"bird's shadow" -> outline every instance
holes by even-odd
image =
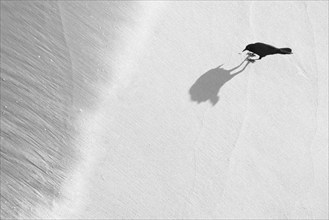
[[[231,69],[227,70],[221,67],[223,64],[215,68],[208,71],[198,78],[194,84],[190,88],[189,92],[191,100],[198,103],[205,102],[209,100],[213,106],[216,105],[219,100],[219,92],[223,85],[230,80],[239,73],[243,72],[250,62],[247,57],[242,63],[235,67]],[[245,66],[237,72],[233,72],[242,66],[246,62]]]

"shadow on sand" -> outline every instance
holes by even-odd
[[[224,84],[230,80],[235,76],[245,70],[250,62],[246,59],[242,63],[235,67],[229,70],[221,68],[223,64],[215,68],[208,71],[198,78],[196,82],[192,86],[189,91],[190,96],[192,101],[194,101],[198,103],[205,102],[209,100],[213,106],[216,105],[219,100],[218,94],[221,88]],[[245,66],[239,72],[231,73],[236,70],[243,65],[244,62],[246,62]]]

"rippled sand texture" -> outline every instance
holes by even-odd
[[[14,217],[33,217],[34,207],[41,204],[50,207],[52,201],[60,196],[60,188],[67,173],[76,161],[80,150],[78,146],[73,146],[79,131],[79,124],[77,120],[81,112],[93,109],[97,102],[97,94],[101,83],[111,78],[110,68],[107,63],[100,61],[105,57],[99,51],[111,51],[116,37],[114,33],[115,26],[125,19],[124,13],[120,13],[120,8],[125,8],[126,4],[110,3],[98,3],[96,8],[90,7],[87,2],[64,4],[65,10],[61,9],[60,4],[53,2],[9,2],[1,2],[1,217],[5,218]],[[103,25],[111,24],[104,31],[97,29],[102,27],[97,24],[104,20]],[[62,19],[72,15],[74,19]],[[102,12],[102,4],[107,6]]]

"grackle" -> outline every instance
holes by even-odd
[[[266,44],[258,42],[256,43],[247,45],[245,49],[243,51],[247,50],[253,53],[249,53],[247,54],[251,57],[255,55],[253,54],[257,54],[259,56],[258,60],[268,55],[279,54],[292,54],[292,50],[289,48],[277,48],[273,46]],[[249,59],[249,61],[255,61],[250,59]]]

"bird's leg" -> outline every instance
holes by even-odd
[[[248,55],[246,59],[250,62],[254,63],[255,61],[256,60],[260,60],[262,57],[257,54],[251,52],[248,52],[247,55]],[[259,57],[257,59],[251,59],[251,57],[255,57],[256,55]]]
[[[252,63],[256,62],[255,61],[254,59],[251,59],[251,57],[255,57],[257,55],[253,54],[255,53],[249,52],[248,51],[246,60]]]
[[[255,53],[249,52],[247,53],[248,57],[255,57],[257,55],[253,54]]]
[[[256,61],[253,59],[247,58],[247,59],[249,62],[254,63]]]

